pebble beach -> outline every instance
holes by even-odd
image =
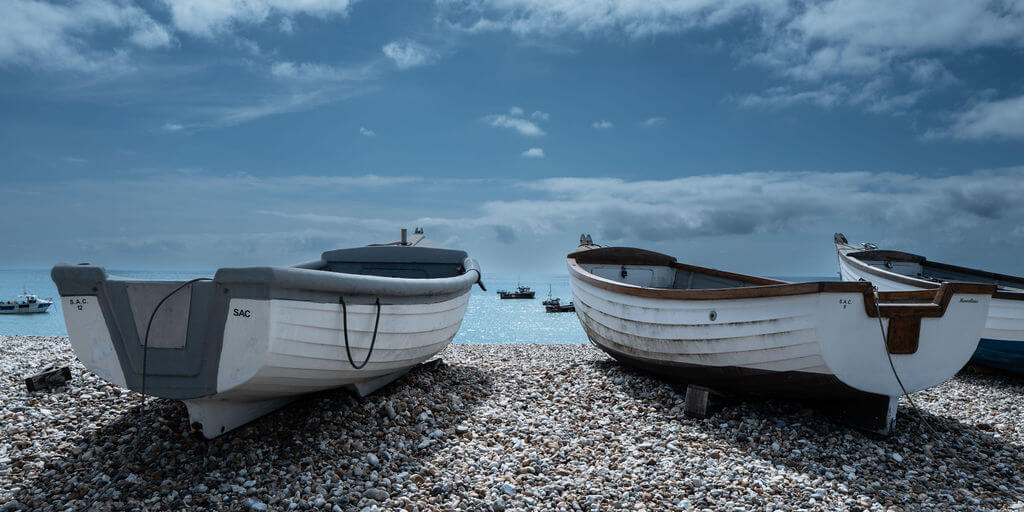
[[[1024,380],[963,370],[954,380],[912,396],[918,412],[904,397],[895,434],[883,439],[848,428],[799,403],[769,400],[730,403],[715,408],[709,418],[689,418],[682,413],[685,389],[630,370],[589,345],[450,345],[435,364],[424,365],[374,395],[359,399],[343,391],[320,392],[211,441],[193,433],[181,402],[151,398],[142,409],[140,395],[104,382],[78,363],[65,337],[0,336],[0,510],[399,510],[416,511],[471,510],[496,512],[518,510],[1024,510],[1024,411],[1020,408]],[[49,392],[27,392],[22,378],[54,363],[71,367],[70,384]]]

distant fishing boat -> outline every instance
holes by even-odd
[[[535,292],[530,289],[530,287],[520,284],[514,291],[502,290],[496,291],[501,299],[533,299],[535,296]]]
[[[834,237],[841,277],[845,281],[868,281],[881,290],[927,290],[939,288],[942,282],[955,281],[995,284],[998,288],[990,303],[985,328],[977,349],[970,362],[976,364],[1024,374],[1024,277],[1011,276],[931,261],[923,256],[894,250],[881,250],[873,244],[851,245],[843,234],[837,232]]]
[[[549,286],[549,290],[547,299],[542,302],[542,305],[547,306],[551,306],[560,304],[560,298],[552,296],[552,291],[550,283]]]
[[[210,439],[281,407],[302,394],[344,386],[363,396],[395,380],[449,345],[462,323],[473,284],[482,284],[479,266],[464,251],[445,248],[422,237],[408,242],[404,228],[400,242],[324,252],[316,261],[289,267],[220,268],[212,278],[197,282],[136,280],[109,276],[102,266],[59,264],[50,272],[61,294],[68,333],[77,357],[94,373],[115,384],[150,395],[184,401],[191,421]]]
[[[927,291],[874,293],[869,283],[839,282],[791,283],[680,263],[672,256],[636,248],[583,245],[566,257],[578,317],[591,342],[621,362],[669,379],[736,394],[786,397],[813,401],[838,410],[845,420],[865,429],[888,434],[894,425],[899,396],[940,384],[954,375],[971,356],[983,329],[994,285],[949,282]]]
[[[545,312],[550,313],[575,312],[575,304],[571,301],[567,304],[561,304],[559,299],[557,298],[550,303],[545,305]]]
[[[26,289],[13,300],[0,302],[0,314],[19,314],[46,313],[48,309],[54,302],[50,299],[40,299],[37,295],[28,293]]]

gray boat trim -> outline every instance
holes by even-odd
[[[173,306],[175,299],[169,299],[154,317],[153,325],[181,322],[180,315],[186,314],[185,340],[180,340],[181,330],[151,329],[146,367],[146,394],[172,399],[193,399],[215,394],[225,325],[232,299],[276,299],[337,304],[342,296],[347,304],[374,304],[379,298],[381,305],[437,303],[463,295],[475,284],[482,286],[479,265],[462,251],[424,247],[378,246],[325,252],[321,260],[294,267],[221,268],[215,273],[213,280],[193,283],[177,312]],[[99,305],[128,388],[141,391],[144,328],[153,306],[171,290],[186,281],[160,281],[129,279],[109,275],[102,266],[58,264],[50,272],[61,296],[94,296]],[[333,266],[355,269],[359,264],[371,266],[370,271],[407,271],[420,266],[425,274],[439,277],[413,278],[353,274],[327,270]],[[134,314],[143,310],[148,318],[138,322]],[[141,303],[153,304],[148,309],[139,307]],[[450,277],[439,276],[448,271]]]

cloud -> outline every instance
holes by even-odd
[[[180,131],[186,128],[184,125],[177,123],[171,123],[169,122],[164,124],[162,128],[167,131],[174,132]]]
[[[351,67],[338,67],[320,63],[309,62],[299,63],[287,61],[281,61],[271,64],[270,71],[272,76],[292,82],[318,83],[333,82],[352,82],[368,80],[375,77],[377,73],[376,67],[372,63]]]
[[[652,127],[659,126],[665,123],[666,119],[662,117],[651,117],[640,123],[646,127]]]
[[[535,111],[531,114],[531,118],[539,120],[546,121],[550,119],[550,114],[542,111],[537,110],[539,111]]]
[[[363,135],[363,136],[372,137],[376,136],[376,134],[373,130],[365,128],[366,127],[360,127],[359,129],[359,133]]]
[[[283,17],[279,24],[279,28],[281,32],[288,34],[294,33],[294,24],[293,20],[289,17]]]
[[[259,25],[277,16],[287,19],[302,14],[322,18],[334,16],[346,17],[352,2],[348,0],[161,0],[169,10],[174,24],[178,30],[197,37],[210,38],[229,31],[240,26],[251,25]]]
[[[530,158],[544,158],[545,156],[544,149],[535,147],[527,150],[522,153],[522,156]]]
[[[809,104],[824,108],[830,108],[840,105],[847,93],[846,88],[839,84],[831,84],[820,89],[798,91],[786,86],[773,87],[761,93],[752,93],[736,99],[736,103],[741,107],[748,108],[758,108],[775,109],[794,106],[800,104]]]
[[[438,53],[432,49],[426,46],[411,40],[400,40],[398,41],[393,41],[383,46],[382,51],[389,58],[394,61],[399,69],[407,69],[431,64],[437,61],[439,57]]]
[[[613,123],[606,120],[594,121],[591,126],[596,129],[609,129],[613,127]]]
[[[979,102],[962,112],[956,114],[952,126],[945,130],[932,131],[928,137],[950,137],[969,140],[976,139],[998,138],[1007,139],[1024,139],[1024,95],[1000,100]]]
[[[566,226],[591,226],[605,239],[657,242],[697,236],[722,236],[772,232],[779,233],[796,225],[828,231],[830,222],[849,223],[851,218],[865,226],[878,225],[897,226],[904,232],[930,233],[973,229],[997,219],[1015,219],[1024,213],[1024,205],[1018,200],[1024,192],[1024,167],[977,171],[959,176],[929,177],[914,174],[858,172],[832,173],[808,172],[763,172],[691,176],[677,179],[632,181],[614,178],[551,178],[522,184],[533,192],[530,199],[487,202],[479,222],[502,222],[522,232],[546,232]],[[934,223],[934,218],[957,218],[957,223]]]
[[[107,0],[93,0],[62,5],[33,0],[8,0],[4,5],[3,14],[0,18],[0,63],[54,70],[117,73],[129,70],[128,57],[131,48],[153,49],[169,46],[173,39],[166,28],[158,23],[144,10],[133,5]],[[112,40],[101,49],[94,49],[85,36],[101,32]]]
[[[494,114],[483,117],[483,120],[491,126],[512,129],[523,135],[532,136],[545,136],[545,131],[532,121],[521,117],[524,113],[523,109],[516,107],[511,107],[508,114]]]
[[[605,0],[436,0],[442,17],[452,26],[472,33],[504,31],[529,41],[575,36],[616,40],[704,30],[734,23],[751,29],[729,42],[731,54],[744,65],[761,65],[775,72],[784,82],[762,93],[752,94],[738,102],[740,106],[770,108],[809,104],[830,109],[843,102],[876,113],[902,114],[935,89],[963,83],[947,68],[946,59],[997,49],[1024,50],[1024,6],[1018,1],[905,0],[882,8],[873,0],[824,0],[811,2],[779,0],[679,1],[610,2]],[[860,90],[877,78],[883,78],[884,90],[878,89],[857,99],[830,89]]]

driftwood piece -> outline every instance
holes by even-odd
[[[48,390],[65,385],[71,378],[71,374],[70,367],[48,367],[41,372],[24,378],[27,390],[31,392],[44,390]]]

